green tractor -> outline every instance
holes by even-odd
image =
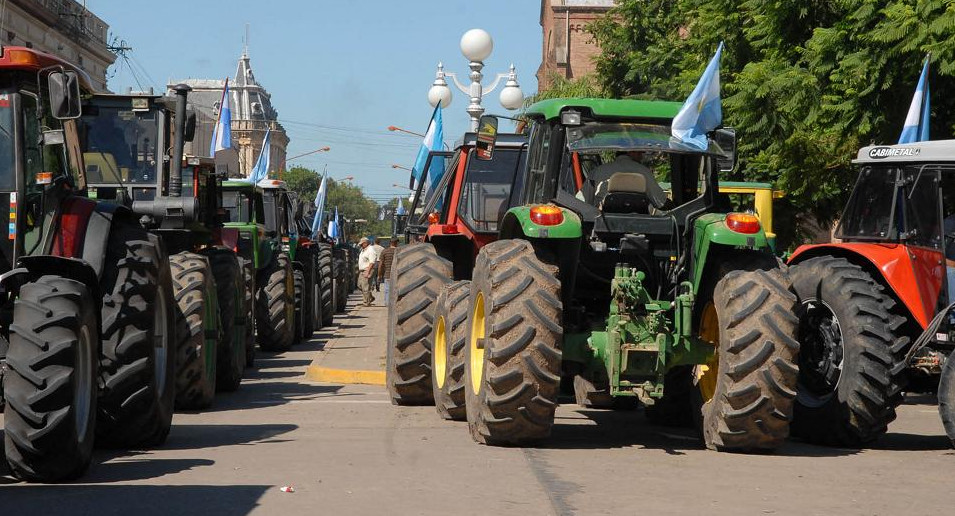
[[[773,450],[788,437],[797,381],[796,300],[783,264],[776,259],[757,216],[746,213],[721,213],[717,206],[719,173],[733,170],[735,134],[727,129],[711,132],[707,152],[670,139],[670,124],[682,104],[633,100],[557,99],[536,103],[526,111],[530,122],[527,166],[512,188],[511,206],[499,223],[499,239],[484,246],[477,256],[467,314],[466,344],[462,350],[446,349],[448,368],[464,363],[466,413],[472,438],[484,444],[511,445],[540,441],[550,435],[560,391],[573,391],[578,404],[595,408],[610,408],[640,402],[652,414],[683,415],[696,423],[708,448],[731,451]],[[495,146],[493,133],[478,136],[489,155]],[[494,119],[482,122],[481,127],[497,127]],[[659,182],[673,185],[668,194]]]
[[[216,391],[233,392],[239,387],[246,363],[246,351],[252,332],[247,312],[251,291],[247,291],[243,272],[247,264],[234,250],[238,235],[236,231],[224,228],[219,211],[221,204],[221,179],[211,158],[183,158],[183,146],[194,134],[195,121],[186,108],[189,86],[180,85],[172,96],[95,94],[86,98],[80,126],[80,144],[84,153],[89,197],[101,201],[114,202],[131,208],[144,228],[161,238],[169,252],[168,267],[173,283],[175,300],[168,309],[176,314],[177,351],[176,406],[183,409],[201,409],[212,405]]]
[[[237,246],[239,254],[250,258],[255,269],[254,280],[255,287],[254,316],[257,342],[261,349],[269,351],[287,351],[296,339],[295,320],[295,273],[290,255],[289,220],[284,210],[285,202],[276,193],[272,180],[264,180],[257,185],[244,180],[228,180],[223,182],[223,207],[226,213],[225,227],[237,230],[239,236]]]

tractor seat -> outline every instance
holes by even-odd
[[[629,173],[619,172],[613,174],[607,181],[601,182],[597,189],[596,198],[601,200],[599,206],[602,212],[623,214],[627,213],[650,214],[650,200],[647,194],[647,180],[644,175],[637,173]],[[605,194],[600,190],[605,190]]]

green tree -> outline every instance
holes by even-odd
[[[794,225],[784,223],[808,214],[825,224],[838,216],[855,176],[850,163],[858,148],[871,143],[896,143],[926,52],[932,52],[932,92],[949,92],[955,84],[955,6],[951,0],[807,0],[799,2],[766,2],[762,0],[620,0],[616,9],[590,27],[603,50],[596,60],[599,80],[609,95],[681,100],[689,93],[720,40],[727,44],[721,64],[724,104],[724,124],[738,129],[740,166],[733,179],[772,181],[788,193],[780,231],[782,238]],[[932,134],[950,137],[955,121],[955,98],[936,94],[932,99]]]

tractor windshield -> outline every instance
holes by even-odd
[[[245,192],[233,190],[234,191],[224,191],[222,194],[222,203],[229,222],[238,223],[249,223],[252,219],[252,198]]]
[[[669,126],[628,123],[593,122],[577,127],[566,127],[567,144],[561,167],[561,189],[586,203],[604,210],[632,213],[655,213],[667,210],[701,196],[705,188],[706,161],[704,153],[671,139]],[[722,155],[720,150],[713,143],[707,154]],[[661,184],[672,184],[678,189],[664,188]]]
[[[86,143],[84,157],[87,169],[87,180],[91,183],[124,184],[128,183],[155,184],[163,152],[158,111],[141,112],[115,107],[100,107],[84,112],[81,127],[81,134],[85,136]]]
[[[884,239],[895,238],[898,234],[898,227],[893,221],[896,209],[896,180],[900,170],[896,167],[881,166],[879,167],[865,167],[861,170],[855,187],[847,204],[837,229],[837,237],[844,239]]]
[[[16,186],[14,123],[14,112],[12,102],[12,94],[4,92],[0,94],[0,190],[5,191],[15,191]]]
[[[477,231],[496,231],[498,223],[508,207],[508,201],[515,174],[522,169],[526,153],[520,148],[503,148],[499,147],[491,160],[469,159],[466,174],[460,195],[459,212],[471,228]]]

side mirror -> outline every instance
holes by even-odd
[[[197,120],[196,113],[192,110],[187,111],[185,124],[184,129],[184,142],[191,142],[194,140],[196,132]]]
[[[60,120],[75,119],[81,116],[81,98],[78,75],[74,71],[52,71],[48,77],[50,110],[53,117]]]
[[[492,158],[498,131],[498,121],[497,117],[490,115],[485,115],[480,118],[476,142],[475,154],[478,159],[483,160],[491,160]]]
[[[722,151],[722,157],[717,158],[718,167],[720,172],[730,172],[736,168],[737,162],[737,154],[736,150],[737,144],[737,140],[736,133],[734,128],[721,128],[713,132],[712,136],[714,141]]]

